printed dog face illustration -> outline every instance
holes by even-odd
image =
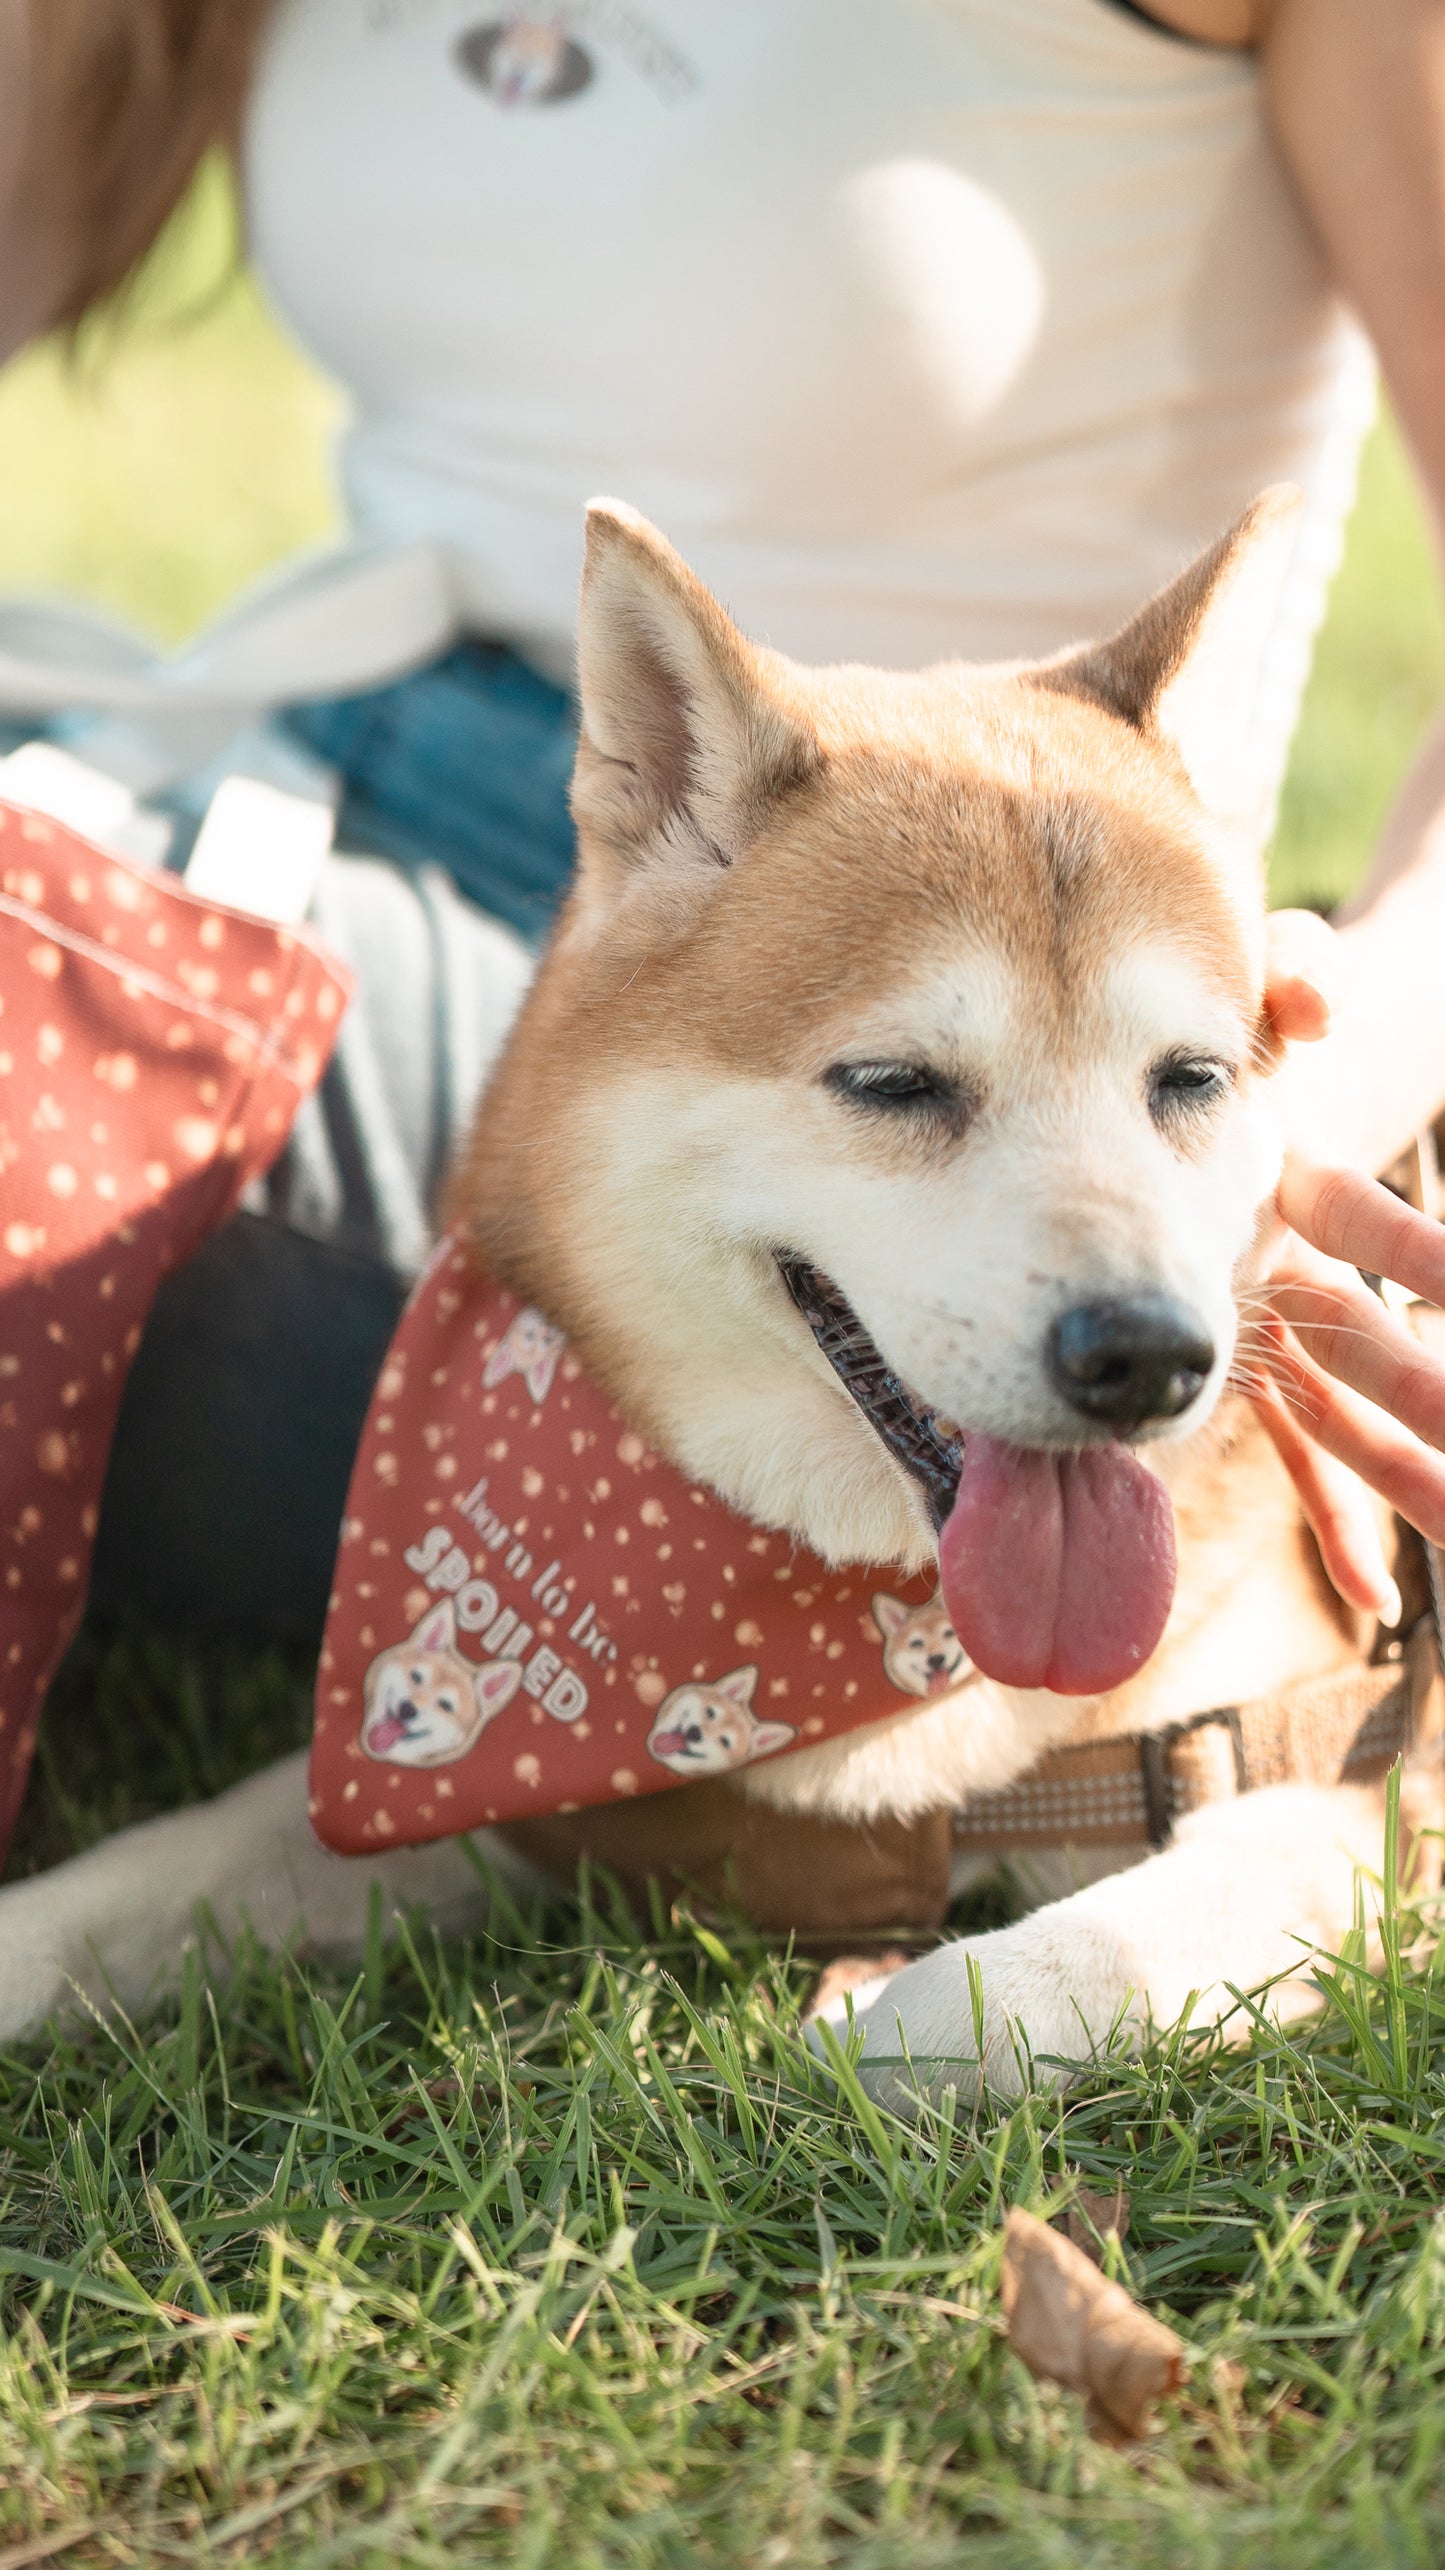
[[[556,1368],[566,1343],[564,1334],[529,1307],[518,1313],[488,1358],[483,1371],[483,1383],[493,1389],[513,1374],[521,1374],[534,1401],[540,1405],[551,1390]]]
[[[884,1644],[884,1670],[892,1686],[922,1699],[946,1694],[970,1672],[970,1662],[955,1633],[941,1595],[914,1609],[883,1592],[872,1598],[872,1613]]]
[[[499,1660],[477,1667],[457,1650],[454,1610],[449,1598],[426,1612],[407,1641],[379,1654],[366,1672],[360,1747],[375,1760],[415,1769],[452,1764],[468,1752],[487,1725],[508,1705],[522,1680],[520,1663]]]
[[[680,1777],[700,1777],[724,1773],[790,1745],[796,1736],[793,1725],[757,1719],[751,1702],[758,1675],[756,1666],[748,1665],[714,1682],[695,1682],[673,1689],[662,1702],[647,1744],[649,1755]]]

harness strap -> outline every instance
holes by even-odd
[[[1054,1751],[1008,1788],[975,1795],[953,1818],[953,1847],[971,1856],[1064,1847],[1159,1848],[1189,1811],[1266,1786],[1287,1783],[1364,1783],[1381,1780],[1396,1759],[1440,1732],[1445,1693],[1433,1616],[1427,1613],[1378,1663],[1357,1663],[1247,1704],[1214,1709],[1147,1736],[1123,1735]]]

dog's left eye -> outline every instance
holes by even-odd
[[[1216,1058],[1180,1054],[1167,1057],[1153,1067],[1149,1082],[1150,1112],[1160,1121],[1215,1104],[1233,1087],[1235,1075],[1232,1066]]]
[[[923,1110],[956,1113],[961,1103],[958,1086],[924,1064],[884,1061],[833,1064],[824,1075],[824,1083],[833,1093],[856,1105],[883,1111]]]

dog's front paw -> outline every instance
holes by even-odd
[[[804,2031],[811,2048],[826,2060],[829,2051],[821,2027],[846,2044],[851,2022],[864,2041],[857,2072],[871,2095],[897,2112],[909,2112],[920,2095],[937,2098],[949,2086],[971,2094],[983,2076],[990,2090],[1004,2098],[1018,2097],[1028,2087],[1056,2087],[1092,2055],[1109,2030],[1124,1995],[1096,1986],[1098,1974],[1069,1970],[1037,1918],[987,1935],[955,1941],[887,1976],[827,1999]]]
[[[49,1877],[41,1876],[32,1881],[15,1883],[0,1891],[0,2042],[12,2042],[34,2032],[63,2005],[71,1987],[63,1922],[56,1917],[46,1893]]]

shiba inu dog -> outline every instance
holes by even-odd
[[[892,1684],[918,1697],[927,1698],[949,1693],[967,1669],[967,1658],[940,1596],[921,1608],[911,1608],[883,1592],[872,1599],[872,1614],[884,1643],[884,1665]]]
[[[697,1778],[731,1772],[756,1758],[786,1747],[797,1737],[793,1725],[760,1720],[751,1709],[758,1671],[747,1665],[710,1684],[697,1683],[673,1689],[663,1701],[647,1743],[648,1754],[676,1775]]]
[[[367,1672],[361,1746],[369,1757],[401,1766],[427,1768],[456,1762],[471,1748],[483,1730],[510,1703],[521,1682],[522,1668],[514,1659],[477,1665],[459,1652],[453,1603],[445,1598],[423,1615],[405,1644],[380,1653]]]
[[[1111,641],[1027,667],[805,670],[748,643],[656,532],[619,504],[592,510],[581,613],[577,881],[455,1177],[451,1214],[493,1276],[538,1310],[652,1447],[748,1517],[865,1574],[938,1571],[954,1663],[891,1718],[760,1763],[720,1755],[753,1721],[741,1669],[726,1690],[678,1690],[658,1715],[652,1747],[674,1772],[697,1744],[739,1811],[891,1828],[1010,1784],[1053,1747],[1167,1726],[1359,1659],[1364,1620],[1331,1592],[1289,1478],[1233,1391],[1269,1242],[1283,1138],[1277,1075],[1288,1027],[1265,1006],[1261,817],[1234,790],[1233,752],[1296,532],[1292,498],[1270,495]],[[1034,2061],[1075,2059],[1112,2027],[1218,2008],[1350,1927],[1356,1866],[1379,1860],[1381,1797],[1375,1787],[1280,1785],[1199,1811],[1148,1861],[1088,1883],[1008,1929],[946,1945],[859,1997],[864,2076],[894,2095],[901,2032],[918,2078],[968,2078],[980,1986],[989,2075],[1006,2088]],[[33,2020],[100,1959],[133,1998],[176,1943],[196,1899],[280,1937],[301,1917],[321,1944],[362,1934],[370,1885],[460,1916],[473,1876],[449,1848],[331,1860],[307,1841],[298,1761],[199,1812],[156,1823],[0,1898],[0,2032]]]

